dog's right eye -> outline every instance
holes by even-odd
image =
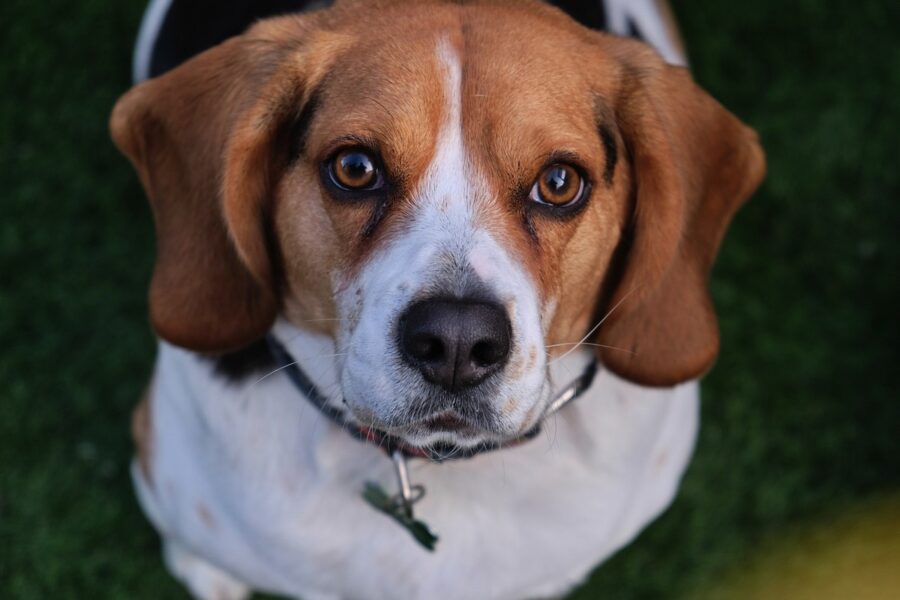
[[[348,191],[367,191],[376,190],[383,186],[383,178],[375,158],[368,151],[356,148],[340,150],[330,161],[329,172],[331,182],[340,189]]]
[[[576,205],[585,197],[587,188],[584,179],[575,167],[562,163],[557,163],[545,168],[533,186],[530,197],[534,202],[556,208],[566,208]]]

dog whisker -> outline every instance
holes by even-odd
[[[252,383],[253,387],[269,377],[283,370],[291,367],[298,364],[299,361],[292,361],[273,370],[267,373]]]
[[[567,343],[558,343],[545,346],[548,349],[559,347],[572,346],[584,346],[597,347],[625,352],[635,355],[637,353],[630,349],[613,346],[596,343],[584,342],[569,342]]]
[[[271,376],[283,370],[299,364],[300,360],[296,360],[281,366],[267,373],[250,385],[254,386]],[[334,357],[347,355],[349,353],[333,353],[335,354],[319,355],[308,357],[304,357],[304,360],[309,360]]]
[[[553,452],[556,447],[558,434],[558,414],[554,413],[548,417],[550,422],[549,424],[545,418],[544,425],[542,428],[542,433],[547,441],[547,447],[545,451],[546,454]],[[552,425],[552,433],[547,425]]]
[[[548,362],[548,366],[568,356],[589,339],[605,321],[637,288],[631,288],[621,299],[588,331],[583,338],[570,349],[552,361]]]

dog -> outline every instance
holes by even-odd
[[[111,113],[111,134],[133,164],[153,208],[158,254],[149,293],[150,320],[160,339],[155,370],[132,422],[138,449],[132,472],[141,505],[162,538],[170,571],[199,599],[245,599],[253,590],[305,598],[526,598],[562,596],[668,506],[690,457],[698,425],[698,379],[710,368],[718,352],[717,321],[707,288],[709,271],[732,215],[760,184],[766,163],[756,134],[699,88],[685,69],[669,65],[643,43],[586,29],[553,7],[530,1],[416,2],[346,0],[324,10],[263,20],[242,34],[125,93]],[[379,510],[360,496],[368,482],[392,489],[399,474],[401,494]],[[426,533],[439,537],[432,552],[411,536],[412,503]]]

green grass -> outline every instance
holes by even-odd
[[[704,383],[703,425],[696,456],[675,506],[633,544],[599,569],[575,598],[660,598],[696,591],[749,559],[762,540],[784,528],[900,488],[900,401],[897,390],[900,290],[900,172],[898,158],[900,76],[899,11],[889,2],[858,0],[850,5],[813,0],[737,2],[696,0],[675,5],[689,44],[696,78],[726,105],[759,130],[771,165],[765,186],[737,217],[716,267],[713,289],[721,317],[723,351],[717,367]],[[150,370],[155,345],[146,323],[145,291],[152,261],[153,237],[149,211],[130,168],[109,143],[105,122],[115,98],[128,87],[131,50],[142,2],[114,0],[46,1],[5,0],[0,6],[0,488],[0,596],[7,598],[162,598],[183,594],[161,567],[157,538],[138,510],[128,482],[128,414]]]

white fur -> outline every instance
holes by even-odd
[[[664,16],[659,5],[659,0],[604,0],[608,22],[607,29],[612,32],[624,36],[631,35],[631,22],[636,26],[641,36],[649,45],[653,46],[666,61],[674,65],[687,66],[687,58],[680,48],[678,40],[672,38],[672,34],[666,24]]]
[[[192,555],[177,576],[191,582],[190,564],[196,574],[191,589],[220,589],[208,579],[220,570],[229,574],[222,587],[234,591],[236,580],[253,589],[307,599],[518,598],[559,596],[581,581],[595,566],[629,541],[671,501],[690,455],[698,425],[698,389],[695,381],[670,389],[641,388],[602,371],[589,391],[545,424],[543,434],[528,443],[470,459],[439,464],[411,461],[412,480],[427,487],[427,495],[415,509],[440,537],[435,554],[427,553],[406,532],[359,497],[365,481],[376,481],[390,491],[395,487],[391,463],[381,449],[357,441],[322,417],[281,372],[235,385],[215,374],[211,361],[161,342],[150,398],[152,481],[148,482],[137,467],[132,470],[143,508],[164,538]],[[334,382],[334,369],[313,357],[333,353],[333,342],[280,322],[276,330],[322,390]],[[579,373],[588,353],[576,352],[550,367],[560,386]]]
[[[136,84],[149,78],[150,74],[152,54],[161,29],[173,0],[151,0],[144,12],[140,25],[132,61],[132,78]]]

